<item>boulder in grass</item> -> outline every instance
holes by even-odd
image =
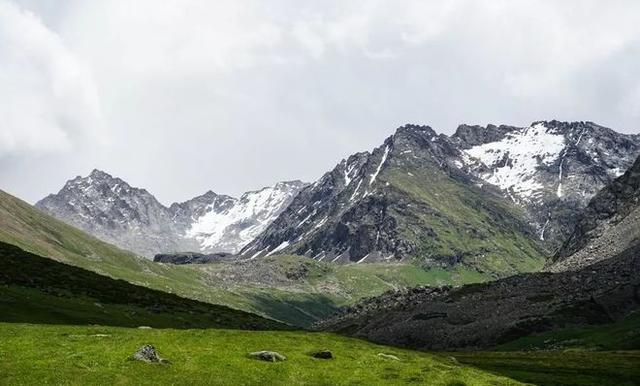
[[[283,355],[277,352],[271,351],[260,351],[256,352],[253,352],[248,355],[252,358],[253,358],[264,361],[272,362],[285,361],[287,358]]]
[[[141,347],[133,354],[132,359],[149,363],[169,364],[169,361],[160,357],[157,352],[153,345],[145,345]]]
[[[331,351],[327,350],[321,350],[312,353],[311,356],[318,359],[333,359],[333,355]]]

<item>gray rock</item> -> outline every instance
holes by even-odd
[[[253,352],[248,355],[251,357],[259,360],[271,362],[285,361],[287,358],[283,355],[277,352],[271,351],[260,351],[256,352]]]
[[[186,264],[206,264],[225,261],[229,261],[235,259],[236,255],[228,253],[221,253],[205,254],[193,252],[181,252],[183,253],[160,254],[155,254],[153,261],[161,263],[181,265]]]
[[[312,353],[311,356],[318,359],[333,359],[333,355],[331,351],[329,350],[321,350]]]
[[[151,363],[167,364],[170,362],[164,359],[159,356],[154,346],[152,345],[144,345],[136,351],[132,357],[135,360]]]

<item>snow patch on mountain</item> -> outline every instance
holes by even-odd
[[[368,185],[372,185],[375,181],[383,166],[388,156],[390,148],[389,146],[386,146],[380,163],[375,171],[371,176],[371,178]]]
[[[212,203],[204,214],[198,218],[195,218],[191,226],[185,233],[186,238],[195,238],[201,245],[201,249],[208,252],[223,251],[235,253],[251,241],[269,225],[288,205],[302,188],[304,184],[298,181],[279,183],[272,187],[267,187],[258,191],[244,193],[239,199],[234,199],[233,204],[218,212]]]
[[[536,193],[544,189],[544,185],[535,179],[535,173],[540,166],[554,164],[565,148],[565,138],[563,134],[555,132],[552,128],[547,128],[542,122],[532,126],[508,133],[502,140],[478,145],[464,151],[469,157],[479,161],[488,167],[490,171],[480,174],[481,178],[490,183],[515,194],[521,199],[530,200],[535,199]]]

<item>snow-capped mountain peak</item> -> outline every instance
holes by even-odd
[[[59,192],[48,196],[36,204],[38,208],[70,224],[80,228],[104,240],[149,257],[159,253],[182,251],[215,252],[237,252],[268,225],[290,202],[305,185],[301,181],[284,182],[253,192],[248,192],[238,198],[217,194],[210,190],[202,195],[181,203],[175,203],[168,207],[163,206],[154,196],[144,189],[133,187],[121,179],[99,170],[95,169],[88,175],[69,180]]]
[[[556,243],[564,239],[571,230],[575,220],[571,218],[603,187],[629,168],[640,151],[640,136],[621,134],[591,122],[562,122],[553,120],[533,122],[529,127],[496,126],[490,125],[486,127],[461,125],[452,137],[462,149],[460,166],[473,175],[501,189],[507,197],[526,210],[541,240]]]

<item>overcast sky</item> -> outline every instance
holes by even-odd
[[[288,179],[314,180],[349,154],[377,146],[399,126],[405,123],[429,124],[438,132],[452,133],[459,123],[507,123],[523,126],[540,119],[591,120],[622,132],[637,133],[640,127],[640,1],[565,0],[535,1],[502,0],[436,1],[314,1],[68,0],[0,0],[0,188],[31,202],[58,190],[67,179],[100,168],[148,190],[165,204],[185,200],[209,190],[235,195]]]

